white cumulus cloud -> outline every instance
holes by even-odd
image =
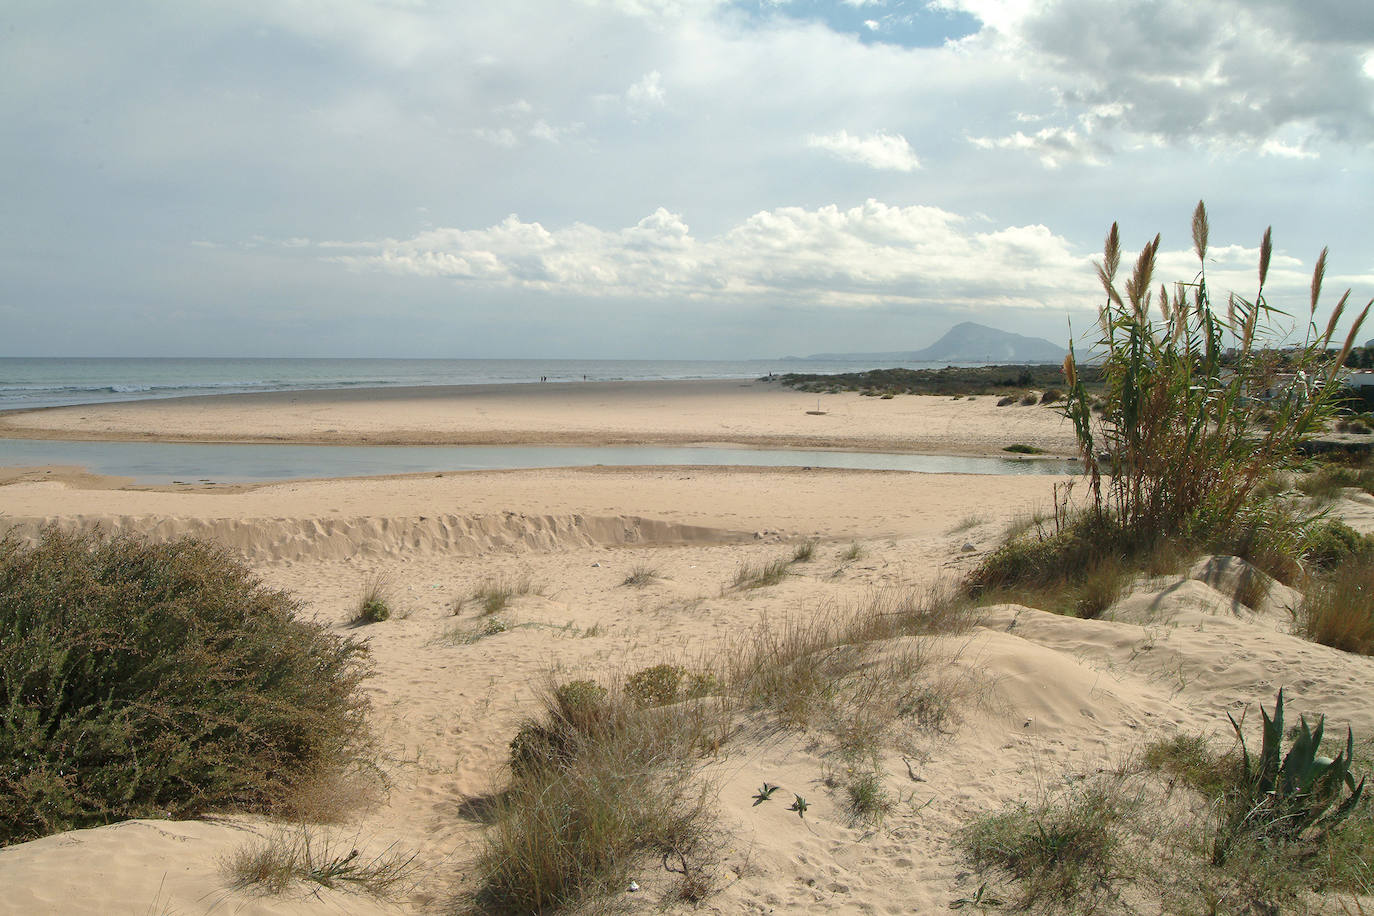
[[[881,170],[912,171],[920,167],[920,162],[904,136],[878,132],[862,137],[849,134],[845,129],[832,134],[807,136],[806,142],[808,147],[825,150],[844,160]]]
[[[440,228],[422,232],[410,239],[365,243],[359,253],[327,256],[329,260],[358,268],[584,296],[700,299],[785,297],[789,300],[847,307],[891,303],[1042,308],[1089,304],[1094,280],[1086,257],[1043,225],[1008,226],[990,231],[973,231],[961,216],[932,206],[898,207],[871,200],[854,207],[785,207],[759,212],[714,237],[696,238],[682,215],[660,208],[629,228],[605,229],[578,222],[557,230],[513,216],[485,229]]]

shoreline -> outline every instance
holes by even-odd
[[[1004,458],[1004,446],[1020,442],[1042,449],[1048,458],[1077,456],[1072,429],[1062,417],[1043,406],[995,408],[994,398],[905,395],[885,401],[848,392],[820,396],[788,389],[768,380],[695,380],[535,383],[345,389],[205,395],[0,412],[0,439],[274,445],[405,446],[435,445],[720,446]]]

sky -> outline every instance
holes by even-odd
[[[1330,245],[1320,324],[1346,287],[1360,306],[1374,294],[1374,4],[1344,0],[592,0],[237,0],[230,2],[8,0],[0,8],[0,170],[0,356],[254,356],[727,359],[923,348],[960,320],[1064,342],[1089,336],[1102,293],[1092,265],[1114,220],[1130,253],[1161,232],[1160,280],[1192,280],[1200,265],[1191,251],[1190,214],[1200,198],[1211,216],[1208,283],[1253,297],[1260,236],[1272,224],[1275,250],[1265,297],[1305,326],[1312,263]]]

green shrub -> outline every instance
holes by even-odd
[[[1309,527],[1306,534],[1303,556],[1312,567],[1323,570],[1331,570],[1352,559],[1368,557],[1371,553],[1368,540],[1348,525],[1337,519],[1325,519]]]
[[[222,548],[189,539],[155,545],[133,538],[68,535],[49,528],[32,548],[10,535],[0,539],[0,797],[0,845],[131,817],[193,817],[214,809],[284,810],[302,786],[336,774],[356,761],[366,744],[363,644],[329,634],[322,625],[296,618],[297,604],[286,593],[265,589],[246,567]]]
[[[547,706],[547,715],[541,720],[527,720],[520,725],[510,744],[510,766],[517,775],[539,767],[565,764],[576,756],[583,744],[611,725],[612,708],[607,699],[608,690],[590,680],[575,680],[555,687]]]
[[[1021,443],[1015,443],[1005,447],[1001,450],[1011,453],[1035,455],[1044,453],[1044,450],[1036,447]]]
[[[669,664],[659,664],[636,672],[627,678],[625,686],[625,693],[639,705],[645,707],[663,706],[675,702],[678,698],[685,672],[682,667]]]
[[[1046,405],[1062,401],[1065,397],[1064,392],[1057,388],[1050,388],[1043,393],[1039,400],[1039,404]]]

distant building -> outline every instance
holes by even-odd
[[[1357,370],[1347,372],[1342,374],[1342,380],[1345,384],[1353,389],[1360,390],[1374,388],[1374,371],[1368,370]]]

